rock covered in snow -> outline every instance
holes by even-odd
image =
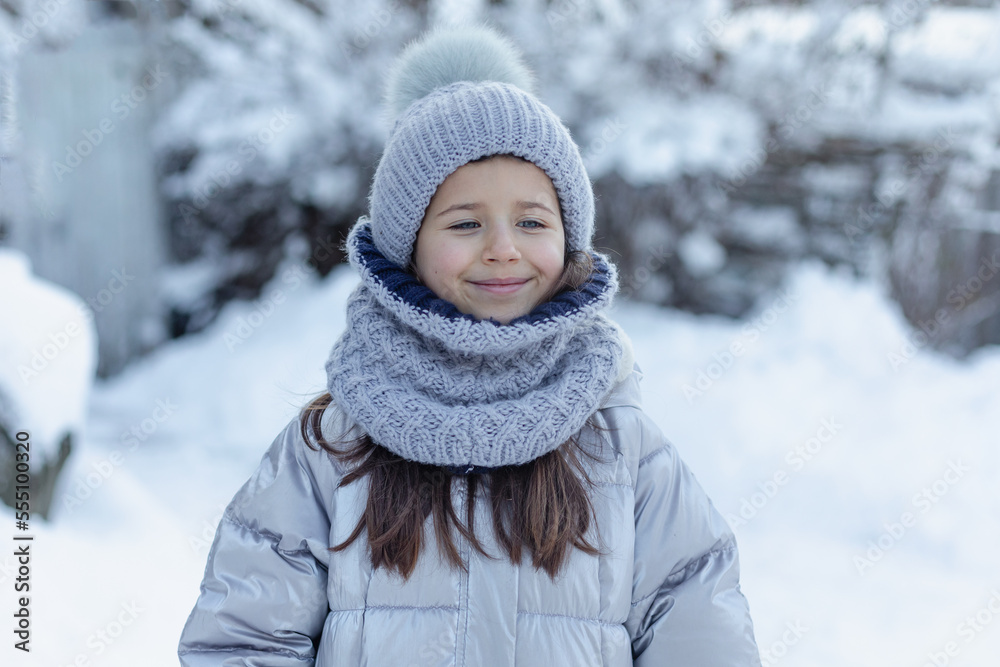
[[[55,480],[70,450],[70,442],[82,432],[97,364],[97,341],[92,312],[78,296],[32,275],[29,261],[21,252],[0,247],[0,311],[3,315],[3,324],[0,328],[0,428],[3,432],[0,442],[0,495],[9,505],[15,468],[13,456],[14,442],[29,436],[33,511],[45,514]]]

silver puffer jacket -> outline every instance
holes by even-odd
[[[506,558],[486,559],[456,533],[457,544],[469,571],[449,567],[437,551],[436,540],[427,539],[413,575],[406,581],[381,569],[372,573],[364,534],[345,550],[334,554],[327,547],[342,542],[353,530],[368,495],[365,479],[337,489],[342,470],[327,453],[306,447],[294,420],[274,442],[257,471],[233,499],[218,528],[197,603],[184,628],[179,649],[181,664],[194,667],[226,665],[347,667],[464,666],[576,667],[605,666],[747,667],[760,665],[747,603],[740,590],[738,556],[733,534],[672,446],[639,407],[638,370],[621,382],[593,419],[599,429],[585,428],[580,442],[601,448],[604,463],[584,461],[597,484],[593,498],[604,556],[589,556],[575,549],[555,581],[526,561],[515,567]],[[486,501],[477,496],[476,533],[491,553],[496,553]],[[324,416],[324,434],[345,434],[345,416],[331,404]],[[465,516],[465,484],[456,478],[452,493],[458,516]]]

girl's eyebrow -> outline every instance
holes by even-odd
[[[519,208],[525,209],[536,208],[540,208],[548,212],[553,215],[558,215],[548,207],[540,202],[530,201],[519,201],[517,204]]]
[[[483,205],[477,202],[466,202],[452,205],[434,216],[439,217],[451,212],[460,210],[465,211],[478,209]],[[557,214],[548,207],[540,202],[522,200],[517,202],[517,206],[522,209],[540,208],[548,212],[553,215]]]
[[[435,215],[435,217],[439,217],[456,210],[474,210],[480,207],[482,204],[475,202],[469,202],[467,203],[462,203],[453,205]]]

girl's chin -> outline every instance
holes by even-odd
[[[536,295],[522,294],[508,295],[479,292],[473,292],[472,296],[477,298],[461,298],[451,302],[463,314],[471,315],[478,320],[492,319],[502,324],[506,324],[515,319],[531,312],[535,307],[541,303]],[[469,297],[463,293],[462,297]]]
[[[503,324],[507,324],[512,320],[527,314],[533,309],[533,306],[529,307],[524,305],[513,306],[507,307],[480,307],[472,309],[470,313],[479,320],[492,319]]]

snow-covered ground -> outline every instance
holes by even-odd
[[[963,363],[936,355],[906,328],[896,306],[875,288],[812,264],[796,270],[782,295],[775,295],[746,323],[702,317],[621,302],[613,314],[631,336],[643,372],[645,407],[679,449],[738,534],[743,562],[743,588],[749,598],[765,663],[809,666],[994,665],[1000,652],[1000,497],[995,488],[1000,475],[1000,349],[984,349]],[[343,267],[322,282],[289,263],[256,304],[230,304],[216,324],[201,334],[175,341],[94,390],[84,438],[66,467],[51,524],[34,521],[31,574],[32,654],[13,650],[8,629],[3,665],[86,666],[176,665],[176,640],[196,597],[212,533],[226,503],[254,468],[271,440],[306,401],[323,390],[322,362],[343,325],[344,303],[357,278]],[[11,624],[16,561],[6,546],[0,553],[1,614]],[[0,522],[13,530],[13,512],[3,507]]]

